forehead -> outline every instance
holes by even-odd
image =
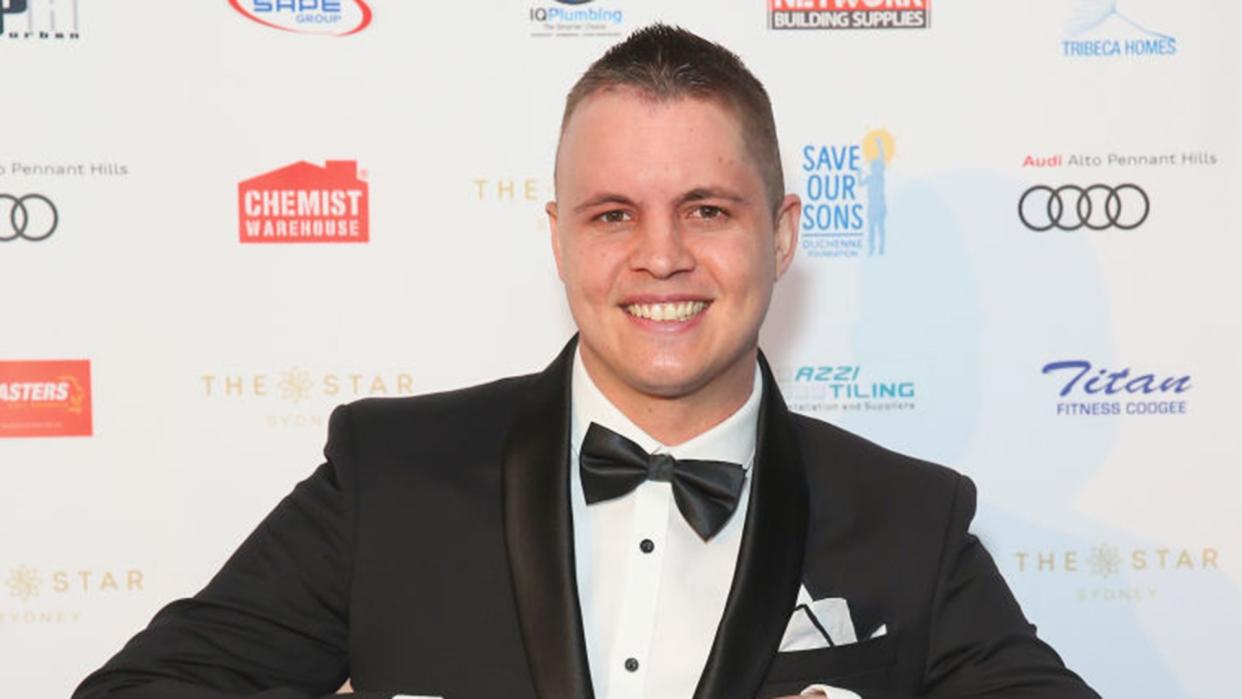
[[[563,130],[557,156],[557,190],[597,185],[698,186],[713,184],[752,185],[759,182],[758,170],[745,145],[742,126],[733,109],[714,99],[690,96],[660,99],[630,88],[613,88],[599,91],[582,100],[573,111]]]

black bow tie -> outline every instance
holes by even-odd
[[[706,541],[720,531],[736,509],[746,473],[740,465],[727,462],[683,459],[679,461],[666,454],[649,454],[638,444],[596,423],[591,423],[584,438],[579,457],[581,478],[587,503],[592,504],[622,496],[632,491],[646,479],[671,482],[675,503],[690,526]]]

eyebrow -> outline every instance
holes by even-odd
[[[679,196],[675,203],[679,205],[687,203],[711,199],[720,199],[736,203],[743,203],[747,201],[745,197],[728,189],[717,187],[696,187]],[[636,206],[635,202],[627,196],[613,192],[603,192],[574,207],[573,211],[576,213],[605,204],[617,204],[627,206]]]

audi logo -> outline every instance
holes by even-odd
[[[1030,230],[1040,232],[1055,228],[1065,231],[1073,231],[1085,227],[1092,230],[1102,230],[1112,227],[1129,231],[1142,224],[1149,214],[1150,202],[1145,191],[1134,183],[1125,183],[1114,187],[1098,183],[1084,187],[1074,185],[1063,185],[1055,188],[1044,185],[1032,186],[1021,195],[1018,204],[1018,214],[1022,223]]]
[[[59,221],[58,211],[50,199],[41,194],[28,194],[19,197],[7,194],[0,194],[0,242],[7,242],[22,239],[33,242],[45,240],[55,232]]]

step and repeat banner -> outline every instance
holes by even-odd
[[[0,0],[0,60],[5,78],[0,144],[0,684],[13,696],[63,697],[165,604],[196,592],[277,500],[319,463],[329,410],[359,397],[415,395],[541,369],[574,330],[552,262],[542,205],[552,197],[552,160],[565,92],[590,61],[629,32],[657,19],[682,25],[735,49],[771,91],[789,188],[804,199],[799,257],[779,288],[762,338],[790,406],[896,449],[958,468],[980,484],[979,533],[1040,632],[1106,697],[1238,697],[1233,667],[1242,623],[1242,373],[1240,159],[1242,10],[1235,3],[1157,0],[507,0],[437,3],[390,0]]]

